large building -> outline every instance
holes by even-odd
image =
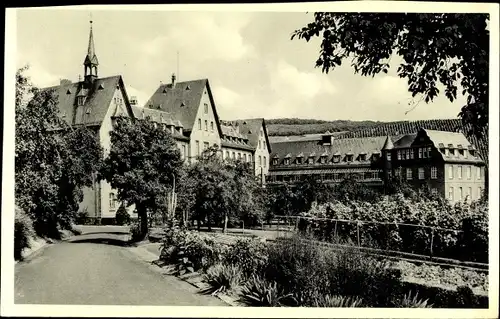
[[[417,188],[427,185],[431,189],[453,202],[478,199],[484,190],[485,178],[484,162],[478,154],[476,147],[472,145],[462,133],[421,129],[414,134],[407,134],[395,136],[381,136],[354,138],[338,138],[328,133],[317,139],[279,142],[272,145],[271,166],[268,176],[268,184],[274,185],[284,182],[299,181],[307,176],[313,176],[324,182],[337,183],[350,176],[373,187],[383,187],[391,176],[398,176]]]
[[[139,119],[149,119],[170,132],[177,143],[182,157],[187,164],[193,163],[203,150],[211,146],[220,147],[223,158],[241,159],[250,163],[256,173],[264,182],[267,171],[270,148],[264,119],[256,119],[228,122],[221,121],[218,116],[216,107],[208,79],[181,82],[177,82],[174,74],[170,84],[161,85],[143,107],[139,106],[135,98],[127,95],[124,82],[120,75],[102,78],[98,76],[99,63],[95,50],[92,26],[91,22],[87,54],[84,60],[84,79],[77,82],[61,80],[60,85],[43,89],[53,91],[56,98],[61,116],[71,125],[77,126],[83,125],[93,129],[98,133],[100,143],[106,155],[111,147],[110,132],[113,128],[113,117],[124,116]],[[78,210],[87,212],[89,217],[104,221],[113,220],[121,203],[117,201],[117,192],[105,180],[99,181],[95,180],[93,186],[84,189],[84,197]],[[132,205],[127,210],[134,216]],[[265,140],[266,145],[262,146]]]

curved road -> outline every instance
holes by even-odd
[[[37,256],[25,262],[18,263],[15,268],[15,304],[61,304],[84,305],[153,305],[174,306],[178,305],[191,306],[227,306],[217,298],[211,296],[199,294],[198,289],[175,277],[161,274],[141,259],[128,248],[119,246],[85,242],[65,242],[48,246]]]

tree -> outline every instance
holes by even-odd
[[[16,96],[15,177],[15,191],[16,203],[32,218],[34,228],[38,235],[59,238],[59,227],[69,228],[75,219],[79,204],[83,198],[82,187],[91,185],[91,180],[92,173],[97,171],[100,165],[102,157],[102,151],[95,132],[83,127],[74,128],[68,125],[59,115],[59,111],[57,107],[57,97],[49,90],[38,90],[24,73],[29,67],[25,67],[18,70],[16,77]]]
[[[148,118],[144,120],[134,120],[123,117],[116,117],[114,123],[114,128],[110,133],[111,147],[100,173],[101,177],[107,180],[113,188],[117,190],[117,199],[129,205],[134,204],[140,219],[140,240],[148,235],[148,212],[153,213],[162,207],[163,200],[173,183],[179,177],[182,164],[181,154],[173,138],[169,132],[158,127]]]
[[[314,21],[293,33],[292,38],[296,37],[308,41],[314,37],[322,37],[320,55],[315,64],[326,73],[341,65],[344,60],[350,58],[355,73],[360,73],[365,76],[374,76],[380,72],[387,73],[390,66],[391,57],[396,54],[402,57],[403,61],[397,69],[399,77],[408,79],[408,89],[414,97],[421,93],[426,103],[431,102],[441,91],[436,87],[439,81],[445,88],[444,94],[451,101],[455,101],[460,84],[463,96],[467,96],[467,104],[463,106],[459,115],[465,125],[470,124],[472,133],[482,137],[488,125],[489,35],[488,24],[489,16],[485,14],[404,13],[335,13],[319,12],[314,14]]]

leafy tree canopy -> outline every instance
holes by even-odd
[[[141,236],[146,236],[148,231],[147,212],[153,213],[164,206],[164,200],[175,179],[179,179],[182,162],[181,155],[175,141],[169,132],[157,127],[150,119],[142,120],[134,120],[123,117],[116,117],[114,124],[114,129],[110,131],[111,147],[108,155],[101,170],[101,177],[106,179],[117,192],[118,200],[122,201],[129,205],[134,204],[141,220]]]
[[[426,103],[431,102],[440,92],[437,86],[440,82],[445,88],[444,93],[451,102],[457,98],[457,91],[462,88],[461,94],[467,97],[467,104],[463,106],[459,115],[465,124],[471,124],[473,133],[480,135],[488,124],[489,33],[487,26],[489,16],[485,14],[404,13],[337,13],[319,12],[314,14],[314,21],[293,33],[292,38],[296,37],[308,41],[314,37],[322,37],[320,55],[315,64],[326,73],[341,65],[344,60],[350,59],[355,72],[367,76],[374,76],[380,72],[387,73],[392,55],[397,54],[403,59],[397,70],[399,77],[407,79],[409,91],[414,97],[422,93]]]
[[[33,220],[34,227],[38,234],[57,238],[59,234],[59,227],[68,228],[75,219],[79,204],[83,198],[82,187],[92,185],[92,173],[97,171],[101,165],[102,151],[95,132],[84,127],[71,127],[59,117],[57,105],[57,98],[52,91],[39,91],[24,73],[29,67],[25,67],[17,71],[16,77],[15,153],[15,194],[17,204],[25,210]]]

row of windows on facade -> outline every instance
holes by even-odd
[[[418,174],[418,178],[419,180],[423,180],[426,178],[425,169],[426,168],[418,168],[417,170]],[[412,180],[413,178],[413,169],[411,168],[406,168],[406,179],[408,180]],[[437,168],[435,167],[431,167],[430,172],[430,178],[433,179],[437,179]],[[402,169],[403,168],[398,168],[394,170],[396,178],[397,177],[401,177]]]
[[[472,187],[468,187],[467,189],[467,193],[464,194],[464,188],[462,187],[458,187],[457,190],[457,199],[458,201],[467,200],[476,200],[481,198],[483,190],[480,186],[479,188],[478,186],[476,196],[474,196]],[[453,201],[455,198],[455,188],[453,187],[449,187],[448,192],[448,199]]]
[[[251,162],[252,160],[252,156],[253,155],[234,151],[231,152],[227,150],[225,152],[225,157],[223,157],[227,159],[229,158],[241,160],[242,159],[246,162]],[[265,156],[258,156],[258,165],[261,166],[266,167],[267,159]],[[199,141],[195,141],[196,144],[197,154],[199,157],[201,154],[200,143]],[[208,142],[204,142],[203,149],[204,150],[208,149],[209,145],[209,143]],[[183,145],[183,152],[185,153],[186,147],[185,149],[185,145]]]
[[[458,149],[451,149],[440,148],[440,152],[446,156],[450,156],[450,152],[455,156],[462,156],[465,158],[467,158],[469,152],[471,156],[475,156],[474,150]],[[397,160],[413,160],[415,157],[416,149],[409,148],[405,149],[397,150]],[[420,159],[431,158],[432,147],[419,147],[418,150],[418,158]]]
[[[171,134],[175,134],[176,130],[178,134],[183,134],[183,129],[182,127],[178,127],[177,131],[174,125],[168,125],[164,123],[153,122],[154,129],[155,128],[161,127],[163,131],[165,131],[169,130]]]
[[[455,166],[456,168],[456,176],[458,179],[462,179],[463,174],[463,169],[464,167],[460,165],[451,165],[448,167],[448,171],[449,179],[453,179],[455,175],[454,173],[455,171]],[[465,166],[466,176],[469,181],[471,179],[471,175],[472,167],[468,165],[469,166]],[[476,178],[480,180],[481,178],[482,172],[482,168],[476,166]]]
[[[325,181],[341,181],[349,176],[357,180],[381,180],[381,172],[377,171],[371,171],[373,172],[355,173],[327,173],[315,174],[320,180]],[[304,174],[299,174],[295,175],[273,175],[269,177],[269,181],[273,182],[274,181],[278,182],[283,181],[298,181],[304,179],[310,175]]]
[[[423,168],[417,168],[418,175],[418,179],[422,180],[426,178],[425,169]],[[466,174],[466,178],[471,181],[472,175],[472,166],[465,166]],[[409,180],[413,179],[413,168],[406,168],[406,179]],[[437,179],[437,167],[431,167],[430,171],[430,175],[431,179]],[[457,176],[458,179],[462,179],[462,175],[463,167],[461,166],[456,166]],[[453,180],[454,176],[455,166],[449,166],[449,178]],[[477,179],[481,180],[481,168],[476,166],[476,173]],[[402,168],[399,168],[394,171],[396,176],[400,177],[401,175]]]
[[[296,164],[315,164],[315,156],[310,156],[306,159],[305,157],[301,156],[296,156]],[[348,154],[344,157],[346,162],[353,162],[354,159],[354,155]],[[320,163],[326,165],[328,156],[323,154],[320,158]],[[340,162],[341,155],[334,155],[331,162],[336,163]],[[361,154],[357,157],[359,161],[367,161],[367,154]],[[380,154],[374,153],[371,158],[374,161],[378,160]],[[290,158],[286,157],[283,162],[284,165],[290,165]],[[273,158],[273,165],[278,165],[279,159],[277,158]]]

